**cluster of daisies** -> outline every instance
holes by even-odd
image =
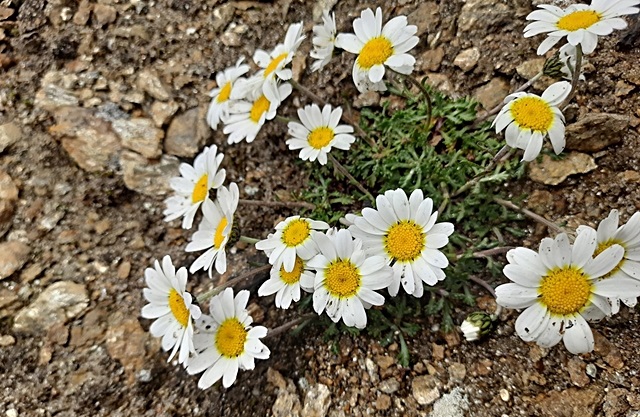
[[[610,35],[615,29],[624,29],[628,25],[620,16],[639,13],[640,0],[592,0],[591,4],[572,4],[565,9],[552,5],[542,5],[526,17],[533,22],[526,26],[524,36],[529,37],[548,32],[547,38],[538,47],[537,54],[544,55],[564,38],[568,42],[559,49],[559,58],[562,63],[561,71],[567,79],[573,78],[573,73],[580,71],[580,63],[585,55],[591,54],[597,46],[598,36]],[[539,154],[542,148],[544,138],[548,136],[554,152],[559,155],[565,148],[565,120],[560,107],[566,104],[572,90],[570,82],[562,81],[549,86],[542,96],[523,92],[510,95],[506,97],[504,106],[493,123],[498,133],[506,129],[505,136],[508,146],[524,150],[523,161],[533,161]],[[577,72],[578,79],[585,79],[581,74]]]
[[[385,292],[392,298],[400,292],[422,298],[425,285],[432,286],[445,279],[449,260],[442,251],[454,230],[452,223],[439,222],[432,200],[416,189],[409,196],[400,188],[377,196],[375,207],[364,208],[360,214],[348,214],[340,222],[346,227],[338,229],[324,222],[294,215],[277,224],[274,232],[254,245],[267,256],[271,267],[269,278],[259,287],[258,296],[274,296],[275,306],[286,309],[309,293],[314,310],[348,326],[365,328],[368,308],[385,304]],[[169,182],[175,194],[166,200],[165,221],[182,219],[182,228],[191,229],[197,215],[201,220],[185,251],[202,252],[189,267],[176,269],[168,255],[145,271],[145,280],[143,317],[155,320],[149,329],[153,336],[161,338],[163,348],[192,374],[202,373],[198,385],[204,389],[221,380],[224,388],[234,384],[239,370],[254,369],[256,359],[268,359],[270,351],[261,340],[269,333],[265,327],[255,326],[247,308],[250,292],[227,289],[210,297],[207,315],[186,289],[189,274],[202,270],[224,274],[227,269],[226,251],[239,237],[234,224],[240,194],[236,183],[225,184],[224,156],[215,145],[205,148],[192,164],[181,163],[179,176]],[[632,307],[640,293],[640,214],[634,215],[628,223],[618,228],[618,213],[614,210],[596,230],[582,225],[573,245],[566,234],[542,241],[538,252],[520,247],[509,252],[504,274],[514,282],[496,288],[498,305],[525,310],[515,323],[518,335],[546,347],[563,340],[569,352],[578,353],[593,350],[593,336],[587,322],[617,313],[621,302]],[[304,37],[301,22],[289,26],[283,42],[270,51],[257,50],[252,58],[259,70],[248,78],[249,67],[242,57],[234,66],[217,74],[207,121],[214,130],[221,122],[229,143],[252,142],[266,121],[274,119],[278,108],[296,85],[290,65]],[[386,91],[384,77],[387,70],[401,74],[411,74],[416,60],[408,53],[418,42],[416,26],[408,25],[406,16],[395,17],[383,25],[382,11],[365,9],[353,23],[354,34],[337,33],[334,15],[324,12],[322,25],[313,26],[313,72],[327,66],[337,48],[356,54],[352,76],[358,91]],[[537,51],[542,55],[566,36],[569,42],[560,49],[565,77],[573,79],[583,55],[594,51],[598,36],[626,26],[619,16],[638,12],[639,0],[594,0],[590,6],[575,5],[565,9],[544,5],[529,15],[525,36],[551,32]],[[572,92],[572,84],[563,80],[550,86],[541,96],[524,93],[510,94],[494,122],[497,132],[506,130],[507,145],[524,150],[524,160],[531,161],[539,154],[547,135],[556,154],[564,149],[564,119],[560,108]],[[340,124],[342,109],[312,104],[298,110],[299,121],[289,121],[287,145],[304,159],[326,164],[331,148],[348,150],[355,140],[352,126]],[[466,331],[476,334],[483,330],[467,323]]]
[[[440,249],[447,245],[455,227],[449,222],[437,222],[438,212],[434,210],[432,199],[424,196],[422,190],[416,190],[408,196],[402,189],[388,191],[376,198],[376,208],[364,208],[360,214],[348,214],[342,221],[346,228],[332,228],[324,222],[298,216],[290,217],[276,225],[275,232],[254,244],[258,250],[263,250],[271,265],[270,277],[258,289],[258,296],[274,296],[276,307],[286,309],[300,300],[303,292],[311,293],[314,310],[319,314],[326,313],[331,320],[362,329],[367,325],[366,309],[384,304],[385,296],[377,291],[384,290],[392,297],[399,293],[401,287],[408,294],[421,298],[424,292],[424,284],[431,286],[446,278],[443,270],[450,263]],[[177,271],[168,256],[147,271],[144,295],[149,304],[142,309],[143,318],[158,319],[151,325],[151,334],[162,339],[162,349],[171,350],[170,361],[179,351],[179,361],[192,374],[204,372],[199,382],[200,388],[207,388],[220,379],[226,388],[234,382],[239,369],[253,369],[255,358],[266,359],[270,350],[259,340],[268,333],[264,327],[251,327],[252,320],[246,309],[249,294],[245,290],[234,296],[230,288],[210,299],[209,315],[203,314],[186,289],[188,273],[184,266]],[[237,184],[224,187],[225,171],[220,166],[224,156],[212,145],[195,158],[194,166],[184,163],[180,166],[181,176],[170,181],[177,194],[166,200],[165,220],[170,221],[183,216],[183,227],[190,226],[198,212],[202,217],[199,227],[186,247],[186,252],[205,251],[192,264],[189,271],[208,270],[211,277],[213,267],[220,274],[227,272],[226,249],[234,239],[233,225],[239,200]],[[216,191],[215,200],[209,197],[212,190]]]
[[[293,72],[290,66],[300,45],[305,38],[302,32],[303,23],[289,25],[283,43],[276,45],[272,51],[256,50],[252,59],[259,69],[253,76],[247,76],[250,68],[241,57],[234,67],[228,68],[216,75],[217,87],[209,92],[212,98],[206,120],[214,131],[222,123],[224,133],[228,135],[228,143],[233,144],[245,140],[250,143],[254,140],[265,123],[275,118],[279,107],[297,85],[293,80]],[[359,91],[386,91],[384,80],[385,68],[401,74],[409,74],[414,70],[415,58],[407,53],[418,44],[417,26],[408,25],[406,16],[395,17],[384,25],[381,8],[374,11],[366,8],[353,23],[355,34],[337,33],[335,15],[325,11],[323,15],[323,24],[313,27],[313,49],[310,55],[314,60],[311,67],[313,71],[320,70],[330,62],[336,49],[343,49],[357,55],[353,68],[353,80]],[[298,110],[299,121],[288,122],[288,134],[292,137],[285,142],[291,150],[298,150],[301,160],[317,161],[323,165],[327,163],[327,154],[333,148],[348,150],[355,141],[353,126],[339,124],[343,113],[341,107],[324,106],[312,104]]]

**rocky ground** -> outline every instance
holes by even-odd
[[[170,363],[147,331],[150,321],[141,319],[143,269],[167,253],[181,265],[193,260],[182,251],[191,233],[162,222],[163,198],[168,194],[166,179],[177,174],[178,161],[191,159],[204,144],[216,143],[224,152],[228,178],[240,184],[241,198],[268,201],[289,201],[305,183],[305,173],[284,145],[284,127],[270,124],[254,144],[227,145],[222,134],[208,129],[203,118],[215,73],[258,48],[271,49],[282,37],[288,23],[303,20],[308,31],[324,7],[334,7],[341,32],[350,30],[350,22],[365,7],[381,6],[386,15],[406,14],[419,28],[417,75],[427,75],[431,83],[452,96],[473,95],[488,109],[537,71],[543,61],[534,54],[538,39],[523,39],[524,18],[538,2],[529,0],[482,0],[361,2],[353,0],[234,2],[179,0],[1,0],[0,5],[0,367],[0,414],[8,416],[134,415],[165,416],[419,416],[640,416],[638,311],[626,309],[607,323],[595,324],[596,351],[573,357],[561,346],[547,350],[523,343],[513,332],[514,312],[504,313],[497,331],[483,343],[465,344],[458,333],[442,334],[434,317],[418,318],[424,329],[409,343],[413,364],[406,369],[396,362],[398,345],[383,347],[372,338],[344,336],[326,341],[313,326],[294,339],[285,335],[268,342],[273,356],[250,373],[242,373],[233,388],[199,391],[196,379]],[[587,80],[567,115],[569,156],[561,161],[547,157],[530,166],[528,179],[508,185],[517,197],[523,188],[529,197],[524,204],[548,219],[571,226],[596,223],[615,207],[625,220],[640,207],[640,156],[638,152],[640,105],[640,44],[618,32],[602,40],[585,69]],[[329,71],[311,75],[307,69],[308,41],[294,63],[295,77],[332,102],[377,105],[381,97],[373,93],[358,97],[350,81],[350,58],[342,55]],[[264,236],[280,218],[296,213],[295,209],[243,205],[238,214],[246,235]],[[218,279],[224,281],[265,261],[254,249],[240,244],[231,249],[229,272]],[[258,322],[273,328],[296,315],[274,311],[270,299],[253,299],[250,306]],[[214,284],[205,276],[196,276],[192,292],[201,294]],[[531,224],[530,248],[548,233],[544,227]],[[294,96],[281,108],[290,115],[306,98]],[[493,302],[478,289],[479,307],[491,311]],[[533,86],[540,93],[550,81],[543,79]],[[456,317],[461,321],[470,310],[457,310]]]

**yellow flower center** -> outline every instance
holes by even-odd
[[[271,61],[266,68],[264,74],[264,78],[266,78],[272,73],[278,69],[281,63],[288,55],[286,52],[279,55],[273,59]]]
[[[392,56],[394,52],[393,45],[390,40],[383,36],[379,36],[371,39],[364,45],[357,59],[358,63],[360,67],[367,70],[376,65],[384,64],[388,58]]]
[[[386,252],[391,258],[401,262],[410,262],[415,260],[422,252],[426,243],[426,237],[421,227],[412,220],[403,220],[397,222],[389,228],[387,235],[383,238]]]
[[[226,227],[228,223],[227,217],[223,217],[216,228],[215,234],[214,237],[214,248],[219,249],[223,242],[226,236],[223,234]]]
[[[351,298],[357,293],[361,286],[361,276],[357,267],[349,260],[336,259],[330,263],[329,267],[325,270],[325,287],[333,297],[342,298]]]
[[[169,293],[169,306],[172,313],[176,319],[183,327],[187,327],[188,323],[189,323],[190,313],[186,306],[183,298],[176,290],[172,288]]]
[[[310,235],[311,229],[309,222],[307,220],[299,219],[291,220],[288,225],[284,228],[281,239],[284,244],[289,247],[294,247],[299,245],[305,241]]]
[[[269,109],[271,102],[264,96],[266,95],[262,95],[254,102],[250,112],[250,119],[254,122],[258,124],[263,114]]]
[[[617,241],[614,239],[610,239],[604,242],[603,242],[598,245],[593,255],[594,259],[596,257],[610,247],[616,244],[620,245],[624,247],[621,242]],[[610,277],[620,269],[624,261],[624,257],[610,272],[599,278],[601,279],[605,279]],[[625,251],[626,253],[626,248]]]
[[[243,324],[236,318],[232,317],[225,320],[219,327],[215,337],[215,344],[217,349],[221,355],[227,358],[236,358],[244,353],[246,340],[248,333]]]
[[[514,100],[510,110],[512,116],[515,121],[520,127],[533,130],[533,131],[546,132],[551,128],[554,120],[554,114],[549,104],[544,100],[538,97],[527,96]]]
[[[208,175],[204,174],[197,182],[194,187],[192,194],[192,203],[197,203],[203,201],[206,197],[209,190],[208,183]]]
[[[592,289],[591,284],[582,271],[572,267],[566,267],[561,269],[557,268],[549,272],[542,280],[538,291],[541,297],[540,301],[548,308],[551,313],[559,315],[567,315],[576,313],[580,311],[588,304]]]
[[[222,88],[218,96],[217,101],[220,103],[227,101],[230,97],[232,87],[232,83],[231,82],[227,82]]]
[[[330,128],[325,126],[316,128],[310,132],[307,138],[308,142],[310,146],[316,149],[321,149],[329,144],[334,137],[334,130]]]
[[[300,280],[304,267],[303,261],[300,257],[296,256],[295,264],[293,269],[291,272],[287,272],[284,268],[284,265],[281,266],[279,273],[281,280],[287,284],[291,285],[296,283]]]
[[[561,18],[557,23],[557,27],[562,30],[571,31],[575,31],[580,29],[584,29],[588,28],[601,20],[600,14],[595,11],[591,10],[580,10],[569,14]]]

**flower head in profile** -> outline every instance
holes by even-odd
[[[640,296],[640,281],[618,278],[599,279],[611,272],[619,263],[625,251],[619,244],[612,245],[593,258],[597,247],[597,233],[591,228],[581,230],[572,246],[566,234],[560,234],[555,239],[547,238],[543,239],[537,252],[524,248],[513,249],[506,254],[509,264],[504,267],[503,273],[513,282],[501,285],[496,289],[497,303],[506,308],[525,309],[516,320],[515,328],[518,335],[525,341],[534,341],[542,347],[551,347],[563,340],[567,349],[574,354],[590,352],[594,347],[594,338],[587,320],[598,320],[612,313],[607,297]]]
[[[360,17],[354,20],[353,25],[355,34],[339,34],[337,38],[337,46],[347,51],[358,55],[353,68],[353,77],[355,85],[360,92],[372,91],[386,91],[386,86],[382,80],[384,76],[386,67],[403,74],[410,74],[413,70],[415,63],[415,58],[407,53],[418,44],[417,27],[413,25],[408,25],[406,16],[397,16],[382,26],[382,10],[378,7],[375,13],[370,9],[363,10]]]
[[[208,198],[210,189],[220,188],[226,177],[226,171],[219,168],[224,157],[223,153],[217,153],[217,146],[204,147],[203,152],[196,156],[193,166],[185,163],[180,164],[180,177],[175,177],[170,180],[170,186],[175,191],[175,195],[165,200],[166,208],[163,213],[165,216],[164,220],[168,222],[183,216],[182,227],[189,230],[192,226],[194,217],[201,204]]]
[[[268,235],[267,239],[257,242],[255,246],[258,250],[263,250],[269,257],[269,263],[277,267],[283,265],[285,272],[293,272],[296,262],[296,255],[304,259],[308,259],[317,253],[317,247],[313,239],[314,234],[319,230],[325,230],[329,228],[327,223],[297,216],[292,216],[277,224],[275,229],[276,233]]]
[[[581,45],[584,54],[590,54],[595,50],[598,40],[598,36],[605,36],[610,34],[616,29],[623,29],[627,27],[627,23],[619,17],[626,15],[638,13],[640,0],[592,0],[591,5],[579,4],[573,4],[565,9],[552,5],[539,5],[540,10],[536,10],[527,15],[527,20],[534,20],[524,30],[524,37],[531,37],[543,33],[548,33],[548,37],[540,44],[537,51],[538,55],[543,55],[563,38],[567,37],[568,43],[574,46]]]
[[[325,311],[332,321],[337,322],[342,319],[345,325],[362,329],[368,324],[365,309],[373,305],[378,306],[384,304],[384,297],[375,291],[388,286],[393,274],[385,259],[381,256],[367,256],[362,247],[362,242],[359,238],[354,240],[349,230],[343,229],[331,234],[317,233],[314,237],[319,249],[320,253],[311,259],[308,265],[317,271],[315,277],[313,299],[313,306],[316,313],[321,314]]]
[[[322,165],[327,164],[327,155],[333,147],[347,151],[356,138],[352,135],[354,128],[348,125],[338,125],[342,114],[341,107],[332,110],[331,105],[325,105],[321,111],[318,105],[313,104],[297,110],[301,123],[293,122],[288,123],[289,134],[294,137],[286,141],[290,150],[300,149],[299,157],[303,160],[318,161]]]
[[[219,122],[227,119],[229,115],[229,101],[236,97],[233,87],[237,79],[249,71],[249,66],[243,63],[244,57],[241,57],[234,66],[217,73],[216,77],[217,87],[210,91],[209,95],[212,99],[207,114],[206,119],[211,128],[215,130]]]
[[[267,83],[262,87],[258,88],[254,88],[250,91],[245,99],[237,101],[230,105],[230,115],[225,122],[224,133],[229,134],[228,141],[229,144],[240,143],[243,139],[250,143],[253,141],[267,120],[272,120],[276,115],[277,110],[283,100],[287,98],[292,92],[292,88],[290,84],[286,83],[278,86],[276,83]]]
[[[267,329],[262,326],[251,327],[253,320],[246,308],[249,297],[249,292],[245,290],[238,293],[234,298],[233,289],[228,288],[223,292],[210,300],[210,316],[203,315],[197,322],[198,333],[194,337],[194,344],[197,355],[191,359],[187,368],[187,372],[192,375],[205,371],[198,382],[198,388],[207,389],[221,379],[224,387],[228,388],[235,382],[239,370],[251,370],[255,368],[255,359],[268,359],[271,351],[259,340],[267,335]]]
[[[313,292],[314,282],[314,274],[308,266],[308,259],[304,259],[297,255],[296,256],[294,267],[292,271],[288,272],[285,270],[284,265],[276,266],[271,267],[270,278],[262,284],[258,291],[258,296],[268,296],[276,293],[275,304],[277,308],[287,309],[291,306],[292,302],[299,302],[301,295],[301,289],[307,292]]]
[[[470,314],[463,322],[459,328],[467,341],[476,341],[480,339],[484,336],[490,333],[493,328],[493,321],[490,315],[482,311],[478,311]]]
[[[218,191],[216,201],[206,199],[203,205],[203,218],[199,226],[198,231],[194,233],[192,240],[186,247],[187,252],[206,250],[190,267],[190,272],[193,273],[201,269],[208,271],[211,278],[213,265],[219,274],[225,273],[227,268],[225,248],[232,234],[235,213],[239,200],[239,191],[236,183],[231,183],[229,189],[223,186]]]
[[[337,32],[335,18],[335,13],[329,14],[328,9],[323,12],[323,24],[314,26],[313,31],[314,36],[312,40],[314,49],[310,52],[310,56],[315,59],[311,67],[313,72],[318,71],[328,64],[332,57],[336,44]]]
[[[276,85],[278,79],[285,81],[292,79],[292,70],[285,67],[293,60],[295,53],[305,37],[302,33],[303,23],[291,24],[286,33],[284,43],[278,45],[269,53],[263,50],[259,49],[255,52],[253,58],[256,63],[261,69],[256,75],[256,79],[261,79],[261,83]]]
[[[622,259],[620,261],[609,274],[604,275],[601,279],[618,278],[625,280],[635,280],[640,282],[640,213],[635,213],[626,224],[619,226],[619,214],[617,210],[612,210],[607,218],[601,221],[597,229],[597,246],[594,254],[599,254],[608,248],[614,245],[620,245],[624,250]],[[615,314],[619,311],[620,301],[630,307],[634,307],[637,303],[637,297],[630,294],[626,294],[622,293],[620,297],[616,298],[610,298],[612,306],[612,313]],[[592,229],[587,226],[580,226],[577,230],[579,233],[586,229]]]
[[[361,217],[352,217],[353,225],[348,228],[354,236],[362,239],[365,248],[369,254],[383,256],[386,262],[392,265],[393,273],[388,289],[390,296],[397,295],[401,284],[407,294],[420,297],[424,294],[423,282],[431,286],[444,279],[445,275],[442,269],[447,267],[449,263],[447,258],[439,249],[448,244],[448,237],[453,233],[454,225],[447,222],[437,223],[438,212],[433,210],[433,200],[424,197],[421,190],[415,190],[408,199],[403,189],[388,191],[376,198],[376,209],[368,208],[363,209]]]
[[[192,302],[192,295],[186,291],[186,286],[188,275],[186,268],[182,267],[177,272],[169,256],[165,256],[162,261],[162,265],[156,260],[153,268],[146,268],[145,273],[146,287],[143,291],[144,297],[150,303],[142,307],[141,316],[148,319],[156,319],[150,327],[151,334],[155,337],[162,338],[162,346],[165,351],[172,349],[169,359],[170,362],[179,350],[178,362],[186,364],[190,353],[194,352],[193,335],[194,331],[192,319],[198,319],[201,314],[200,308]]]
[[[498,133],[506,128],[505,137],[508,146],[524,150],[523,161],[533,161],[539,154],[542,148],[544,137],[549,136],[555,154],[560,154],[565,148],[565,119],[558,106],[567,98],[571,91],[571,83],[563,81],[553,84],[546,89],[541,97],[534,94],[521,92],[509,95],[505,99],[505,105],[494,120],[493,125]]]

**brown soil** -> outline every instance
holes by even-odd
[[[435,317],[418,318],[424,329],[408,342],[413,363],[406,369],[396,363],[397,345],[386,347],[366,336],[325,340],[319,327],[310,327],[296,337],[283,336],[268,342],[272,358],[257,363],[256,371],[241,373],[232,389],[198,390],[197,379],[167,361],[158,344],[147,332],[150,322],[139,317],[142,305],[143,271],[156,259],[170,253],[176,264],[188,265],[194,258],[182,251],[192,233],[162,221],[163,200],[127,189],[119,162],[99,173],[82,170],[59,143],[53,113],[33,104],[47,74],[57,70],[69,77],[65,88],[77,98],[80,107],[100,107],[137,117],[149,117],[155,99],[138,88],[136,81],[141,71],[152,68],[169,91],[170,101],[178,105],[177,115],[206,103],[217,71],[233,64],[241,54],[250,57],[256,48],[269,49],[281,39],[288,24],[303,20],[310,31],[315,3],[302,1],[234,2],[179,0],[136,1],[3,0],[0,6],[0,125],[14,121],[22,131],[22,138],[0,153],[0,172],[7,172],[20,192],[13,213],[6,221],[0,217],[0,239],[25,242],[31,253],[22,268],[0,282],[0,414],[8,416],[132,416],[264,416],[304,408],[301,415],[358,416],[419,416],[433,411],[433,401],[460,387],[467,415],[628,416],[640,409],[638,341],[639,312],[627,309],[612,319],[594,325],[598,348],[590,354],[573,357],[561,345],[547,351],[521,341],[512,330],[516,312],[507,312],[494,334],[482,343],[466,344],[458,334],[441,334]],[[478,6],[470,14],[461,0],[421,2],[413,0],[370,2],[343,0],[334,6],[340,32],[350,30],[350,21],[365,7],[382,6],[385,16],[405,14],[420,22],[421,42],[415,51],[420,74],[427,74],[453,96],[469,95],[497,77],[515,87],[526,81],[515,72],[516,65],[535,58],[535,48],[542,37],[523,39],[524,18],[539,1],[466,0]],[[638,122],[640,115],[640,43],[623,50],[617,47],[621,32],[602,38],[586,69],[587,82],[577,96],[578,109],[568,122],[590,112],[616,113],[633,118],[620,143],[592,153],[599,168],[587,174],[574,176],[554,187],[525,180],[514,188],[514,197],[523,189],[536,199],[527,203],[533,210],[553,221],[594,225],[615,207],[625,220],[640,207],[640,164]],[[228,179],[239,183],[242,198],[270,201],[287,199],[306,186],[306,172],[284,145],[285,127],[272,123],[253,144],[227,145],[221,132],[211,133],[207,143],[216,143],[224,153]],[[14,329],[15,316],[30,306],[44,290],[59,281],[78,283],[88,291],[88,306],[72,318],[42,329],[36,324],[19,332]],[[319,75],[304,71],[300,81],[334,103],[352,102],[357,93],[351,82],[351,57],[345,54]],[[240,206],[239,217],[244,234],[263,237],[282,218],[295,214],[296,209]],[[263,256],[250,247],[237,244],[229,256],[230,271],[215,280],[226,280],[265,262]],[[272,300],[253,297],[251,306],[258,322],[272,328],[296,316],[294,312],[274,311]],[[459,53],[473,46],[482,52],[477,64],[466,73],[452,63]],[[330,405],[320,415],[309,412],[318,383],[328,386]],[[214,285],[203,273],[192,281],[192,292],[199,295]],[[548,231],[533,224],[526,245],[533,248]],[[282,107],[282,114],[291,114],[308,100],[296,95]],[[441,62],[433,63],[425,53],[440,47],[444,53]],[[494,306],[478,287],[479,307],[489,310]],[[435,398],[427,404],[418,404],[424,385]],[[288,391],[293,409],[274,406]],[[472,310],[464,308],[454,312],[459,322]],[[297,72],[306,68],[303,59],[295,60]],[[302,56],[311,49],[308,40],[301,49]],[[166,133],[170,118],[160,126]]]

